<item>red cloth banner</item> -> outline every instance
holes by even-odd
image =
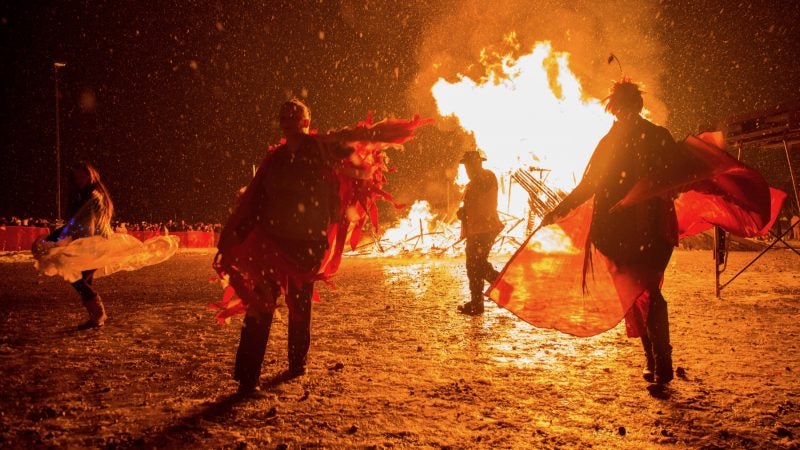
[[[30,250],[33,244],[37,238],[50,232],[49,228],[39,227],[15,226],[8,226],[6,227],[0,227],[0,251],[25,251]]]
[[[180,238],[180,244],[182,248],[207,248],[214,247],[214,232],[192,231],[186,231],[188,232],[172,233]]]
[[[211,248],[215,247],[215,236],[213,232],[199,231],[186,231],[184,232],[168,232],[169,235],[177,237],[180,241],[180,248]],[[164,235],[164,233],[159,231],[128,231],[128,234],[135,237],[141,241],[145,241],[153,237]]]
[[[5,227],[0,227],[0,251],[29,251],[37,238],[50,233],[49,228],[39,227],[7,226]],[[215,234],[212,232],[198,231],[188,231],[186,232],[170,232],[169,234],[178,237],[180,241],[180,248],[214,248],[216,244]],[[165,234],[159,231],[129,231],[128,234],[142,241]]]

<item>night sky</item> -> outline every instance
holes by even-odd
[[[0,215],[55,217],[55,113],[53,61],[64,61],[68,65],[60,71],[62,164],[67,167],[81,158],[97,165],[114,198],[118,217],[124,220],[159,220],[224,221],[236,190],[246,183],[267,146],[278,141],[276,111],[282,101],[294,95],[305,99],[312,110],[312,127],[322,130],[352,124],[372,110],[377,118],[436,114],[429,88],[436,79],[474,70],[480,49],[500,44],[504,33],[515,30],[524,49],[537,40],[551,40],[556,49],[572,52],[575,73],[584,80],[588,93],[601,98],[620,71],[604,62],[610,51],[621,57],[627,74],[646,83],[655,114],[678,138],[725,117],[765,109],[779,103],[800,99],[800,3],[764,1],[611,1],[600,6],[588,1],[501,1],[488,12],[484,2],[469,0],[387,2],[357,1],[149,2],[110,0],[106,1],[14,2],[0,6],[2,92],[0,176]],[[403,153],[393,155],[398,172],[390,175],[390,186],[402,202],[424,198],[441,207],[450,175],[470,139],[441,119],[438,127],[425,128]]]

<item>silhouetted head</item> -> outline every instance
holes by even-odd
[[[101,181],[99,173],[95,167],[89,163],[84,161],[81,161],[71,168],[71,181],[74,187],[80,190],[82,190],[89,186],[96,186],[102,183]]]
[[[99,209],[97,219],[97,227],[105,236],[110,230],[110,222],[114,212],[114,207],[109,194],[108,190],[102,181],[98,170],[91,164],[85,161],[81,161],[71,168],[71,181],[76,191],[73,195],[77,195],[79,198],[86,193],[88,188],[98,194],[101,208]],[[67,211],[70,215],[75,213],[75,211]]]
[[[464,165],[468,176],[472,179],[473,175],[477,171],[482,168],[482,162],[486,160],[485,152],[479,150],[466,151],[459,163]]]
[[[287,138],[299,134],[308,134],[310,126],[310,109],[299,99],[293,98],[282,105],[280,109],[279,118],[280,127],[283,133]]]
[[[621,120],[639,116],[643,107],[643,100],[641,92],[638,85],[632,82],[629,78],[625,77],[621,81],[614,83],[611,89],[610,95],[605,99],[606,103],[605,110],[609,112]]]

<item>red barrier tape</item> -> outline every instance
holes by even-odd
[[[215,245],[215,237],[213,232],[193,231],[187,231],[185,232],[168,232],[169,235],[178,237],[180,241],[180,248],[213,248]],[[127,233],[143,241],[156,236],[163,235],[163,233],[158,231],[130,231]]]
[[[25,251],[30,250],[34,242],[37,238],[50,232],[48,228],[38,227],[6,226],[8,227],[0,227],[0,251]],[[179,238],[181,248],[215,248],[217,237],[214,232],[192,231],[185,232],[170,232],[169,234]],[[130,231],[127,233],[143,241],[153,237],[163,235],[158,231]]]
[[[11,226],[0,227],[0,251],[17,251],[30,250],[35,240],[40,236],[49,234],[49,229],[42,227]]]

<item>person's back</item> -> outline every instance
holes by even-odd
[[[329,160],[322,147],[312,136],[304,135],[299,138],[299,144],[293,153],[286,144],[275,150],[265,166],[266,173],[262,187],[262,206],[263,216],[261,223],[267,233],[280,238],[301,241],[327,241],[326,233],[332,215],[338,206],[337,181]]]
[[[638,86],[626,79],[614,84],[607,100],[606,110],[614,115],[616,120],[610,131],[599,143],[578,186],[552,211],[543,218],[542,225],[548,225],[593,198],[593,210],[589,240],[609,262],[609,269],[616,285],[626,287],[618,292],[621,303],[635,302],[636,306],[630,307],[625,314],[628,337],[641,337],[647,363],[642,374],[645,380],[661,387],[673,379],[673,373],[667,305],[660,290],[663,274],[677,241],[677,221],[672,198],[655,198],[619,208],[614,208],[631,190],[636,183],[666,169],[675,143],[668,131],[651,123],[640,116],[643,106],[642,94]],[[587,253],[584,262],[584,277],[591,268],[592,253]],[[586,252],[592,252],[591,247],[587,245]]]
[[[674,140],[666,129],[641,118],[625,122],[617,122],[600,143],[592,163],[602,166],[603,170],[595,196],[591,236],[592,242],[605,254],[620,260],[638,259],[644,248],[649,248],[655,244],[672,246],[677,245],[677,221],[672,200],[659,197],[612,211],[613,207],[628,194],[634,185],[664,167],[664,162],[674,148]]]
[[[469,181],[464,194],[463,208],[459,209],[458,216],[462,222],[461,234],[465,241],[465,250],[467,274],[470,287],[470,301],[459,306],[458,310],[464,314],[473,315],[480,314],[484,311],[483,303],[484,281],[492,282],[496,277],[498,273],[488,261],[489,253],[498,234],[504,227],[497,214],[497,198],[498,192],[497,179],[494,173],[482,167],[482,162],[486,160],[485,156],[481,150],[467,151],[459,162],[464,165]]]
[[[497,210],[498,185],[496,175],[488,169],[480,168],[473,176],[466,188],[464,196],[464,208],[462,224],[466,235],[496,232],[502,227]]]

